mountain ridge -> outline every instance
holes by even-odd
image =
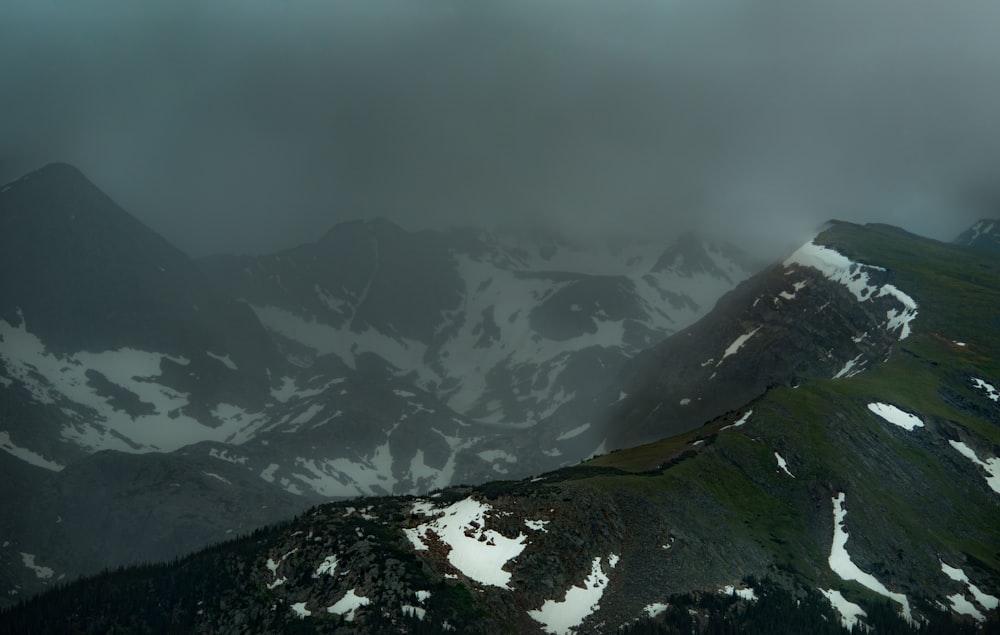
[[[997,463],[1000,369],[996,361],[1000,346],[987,309],[1000,301],[998,264],[986,255],[876,226],[834,223],[801,255],[789,259],[719,303],[726,320],[748,326],[726,303],[742,304],[748,312],[777,296],[792,305],[806,289],[820,290],[848,318],[844,346],[857,345],[855,330],[871,326],[883,330],[863,373],[834,372],[847,367],[846,352],[803,370],[689,432],[523,480],[447,488],[419,497],[364,498],[316,507],[293,522],[185,559],[183,566],[127,571],[36,599],[0,619],[0,624],[44,626],[52,606],[98,630],[115,623],[149,624],[166,614],[154,606],[129,613],[129,587],[160,588],[174,625],[220,632],[260,631],[380,632],[389,627],[407,632],[600,632],[624,627],[665,633],[669,623],[704,631],[715,621],[736,626],[749,615],[784,608],[782,619],[854,627],[878,625],[888,631],[941,629],[946,632],[996,627],[1000,579]],[[728,350],[742,328],[715,339],[714,350]],[[821,305],[812,301],[795,321],[809,321]],[[730,356],[733,363],[750,350],[752,335]],[[162,582],[182,575],[193,587]]]
[[[72,167],[54,164],[5,186],[0,194],[1,251],[13,274],[0,283],[0,466],[6,478],[0,488],[5,501],[46,501],[36,512],[0,519],[0,575],[3,603],[74,575],[103,567],[176,556],[240,529],[240,518],[228,509],[237,491],[257,504],[245,513],[243,528],[275,521],[330,497],[420,492],[452,484],[537,473],[593,454],[599,443],[579,431],[577,397],[604,387],[631,352],[700,314],[742,269],[714,247],[707,257],[730,274],[730,281],[663,273],[645,280],[659,248],[612,245],[598,248],[514,231],[407,232],[387,222],[356,222],[333,228],[318,241],[269,256],[218,258],[195,262],[133,218]],[[286,298],[285,309],[256,311],[229,292],[240,287],[205,272],[220,260],[253,273],[243,298]],[[275,327],[296,310],[290,338]],[[692,296],[662,286],[670,278],[684,282]],[[52,575],[40,576],[20,554],[27,554]],[[308,348],[316,328],[322,334],[320,350]],[[117,530],[131,513],[133,536]],[[419,287],[425,280],[435,280],[431,295]]]

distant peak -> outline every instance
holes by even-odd
[[[968,229],[957,237],[953,242],[959,245],[992,251],[1000,251],[1000,219],[992,218],[984,218],[977,221]]]
[[[54,162],[46,165],[21,177],[21,179],[48,178],[47,179],[76,179],[89,182],[85,175],[76,167],[68,163],[58,162]]]
[[[325,233],[320,239],[320,243],[335,239],[344,236],[352,236],[360,234],[370,234],[401,233],[406,231],[393,222],[383,217],[377,217],[373,219],[355,219],[338,222]]]
[[[57,162],[48,164],[42,167],[27,173],[20,177],[2,186],[4,191],[21,186],[36,185],[40,183],[46,186],[53,183],[84,185],[96,188],[79,169],[68,163]]]

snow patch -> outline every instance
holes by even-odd
[[[738,588],[732,585],[727,585],[720,589],[718,593],[730,596],[736,596],[747,601],[756,601],[758,598],[753,588]]]
[[[227,479],[217,474],[211,472],[203,471],[202,473],[207,476],[215,479],[223,483],[229,485],[233,484]]]
[[[924,424],[920,418],[912,414],[905,412],[893,405],[879,402],[868,403],[868,409],[888,422],[909,431],[913,431],[916,427],[924,427]]]
[[[334,576],[338,565],[338,561],[336,555],[330,555],[325,558],[317,567],[313,574],[313,578],[317,578],[322,575]]]
[[[546,533],[548,530],[544,527],[551,521],[543,520],[537,520],[525,519],[524,524],[530,529],[536,531],[540,531]]]
[[[717,366],[721,365],[725,359],[737,353],[744,345],[761,327],[758,327],[737,337],[727,348],[724,352],[722,357],[716,365]]]
[[[530,617],[541,624],[544,631],[552,635],[568,635],[590,615],[600,608],[599,603],[610,580],[601,567],[601,557],[595,557],[592,562],[591,572],[584,581],[582,586],[574,586],[569,589],[562,600],[546,600],[540,609],[527,611]]]
[[[863,357],[863,353],[859,353],[855,358],[848,360],[845,364],[833,377],[833,379],[848,378],[860,373],[863,369],[859,366],[864,363]]]
[[[291,611],[299,618],[303,618],[307,617],[311,615],[311,611],[306,608],[306,602],[299,602],[297,603],[293,603],[290,607]]]
[[[211,352],[206,352],[207,356],[208,356],[222,363],[228,368],[232,370],[238,370],[238,368],[234,362],[231,359],[229,355],[218,355]]]
[[[210,457],[219,459],[228,462],[241,465],[245,465],[247,461],[247,457],[233,454],[230,454],[230,449],[224,449],[220,450],[216,448],[210,448],[209,453]]]
[[[275,472],[279,469],[279,465],[272,463],[268,467],[261,471],[260,477],[267,482],[272,483],[276,480],[274,479]]]
[[[354,620],[356,610],[363,606],[370,604],[370,600],[366,597],[356,594],[356,588],[352,588],[345,593],[344,597],[326,609],[328,613],[340,615],[347,621],[350,622]]]
[[[826,598],[841,617],[841,622],[844,628],[850,631],[857,625],[860,617],[867,617],[867,614],[860,606],[849,601],[838,591],[832,589],[828,590],[818,589]]]
[[[972,378],[972,382],[975,387],[986,393],[987,398],[995,402],[1000,401],[1000,392],[998,392],[997,388],[983,380],[978,378]]]
[[[831,570],[843,579],[856,581],[865,587],[896,602],[901,604],[903,617],[908,623],[913,624],[910,607],[907,597],[903,594],[891,592],[872,575],[861,570],[851,559],[846,549],[846,544],[850,536],[843,525],[848,511],[844,507],[846,495],[841,491],[837,496],[833,498],[834,531],[828,563]]]
[[[777,461],[778,467],[788,475],[793,478],[795,478],[794,476],[788,469],[786,460],[777,452],[774,452],[774,455]]]
[[[656,602],[645,606],[643,610],[650,619],[655,618],[666,611],[668,609],[668,605],[666,604]]]
[[[583,433],[590,428],[591,424],[588,422],[570,430],[564,432],[558,436],[557,435],[556,441],[564,441],[576,437]]]
[[[720,429],[720,431],[740,427],[746,424],[753,412],[752,408],[745,413],[735,422]]]
[[[449,547],[448,562],[469,578],[483,584],[509,589],[511,574],[503,569],[507,562],[515,558],[524,550],[526,536],[520,532],[516,538],[509,538],[494,530],[485,528],[487,516],[493,508],[488,504],[469,497],[444,508],[434,508],[428,501],[417,501],[411,512],[437,516],[434,520],[403,530],[415,550],[427,550],[430,534]]]
[[[35,564],[36,555],[32,554],[21,552],[22,563],[27,568],[33,570],[37,578],[45,580],[53,578],[54,572],[51,568]]]
[[[1000,605],[1000,599],[994,596],[985,593],[970,581],[962,569],[951,567],[940,560],[941,569],[950,579],[964,583],[967,587],[967,593],[971,594],[978,605],[987,610],[996,610]],[[969,615],[978,621],[985,621],[985,618],[961,593],[946,597],[951,603],[953,611],[962,614]]]
[[[508,453],[505,451],[497,449],[493,449],[491,450],[487,450],[477,453],[477,456],[481,459],[487,462],[493,462],[502,460],[511,463],[517,463],[517,457]]]
[[[949,440],[949,444],[960,453],[971,461],[985,470],[987,474],[986,479],[988,486],[996,492],[1000,494],[1000,458],[994,457],[990,458],[985,461],[980,460],[976,453],[964,443],[959,441]]]
[[[8,432],[4,431],[0,431],[0,449],[10,454],[15,457],[32,465],[53,471],[61,471],[65,466],[48,459],[28,449],[15,445],[11,439]]]

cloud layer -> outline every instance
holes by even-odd
[[[195,255],[219,251],[261,251],[310,240],[339,220],[384,215],[411,229],[459,224],[542,223],[584,236],[618,232],[668,237],[690,227],[706,227],[769,249],[798,239],[826,218],[888,222],[948,240],[979,216],[1000,214],[997,172],[1000,167],[1000,44],[1000,4],[981,1],[884,0],[817,3],[787,0],[691,1],[491,0],[486,2],[263,0],[153,3],[101,0],[67,3],[39,0],[0,7],[0,81],[5,95],[0,128],[0,180],[6,181],[49,161],[71,161],[133,213]]]

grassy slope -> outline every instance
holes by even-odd
[[[832,528],[831,495],[837,491],[847,492],[849,549],[855,562],[891,586],[916,589],[940,582],[939,557],[953,565],[960,563],[997,583],[1000,579],[1000,516],[996,495],[985,486],[984,473],[951,448],[946,440],[962,438],[986,459],[1000,443],[1000,428],[993,422],[942,398],[945,388],[978,407],[1000,409],[970,384],[970,375],[998,384],[1000,348],[1000,266],[994,261],[967,250],[908,235],[891,228],[835,224],[821,239],[856,260],[890,268],[894,284],[916,299],[920,310],[912,335],[898,344],[889,361],[850,379],[807,381],[799,388],[776,388],[752,404],[754,415],[745,426],[720,432],[738,413],[691,433],[600,457],[587,464],[640,473],[674,461],[661,475],[636,487],[659,487],[677,496],[689,496],[693,487],[701,488],[742,520],[757,542],[771,550],[779,569],[806,574],[820,584],[844,589],[853,598],[871,596],[858,585],[839,580],[826,566]],[[874,401],[888,402],[924,418],[927,427],[909,433],[876,417],[865,406]],[[777,470],[776,451],[786,459],[795,479]]]

